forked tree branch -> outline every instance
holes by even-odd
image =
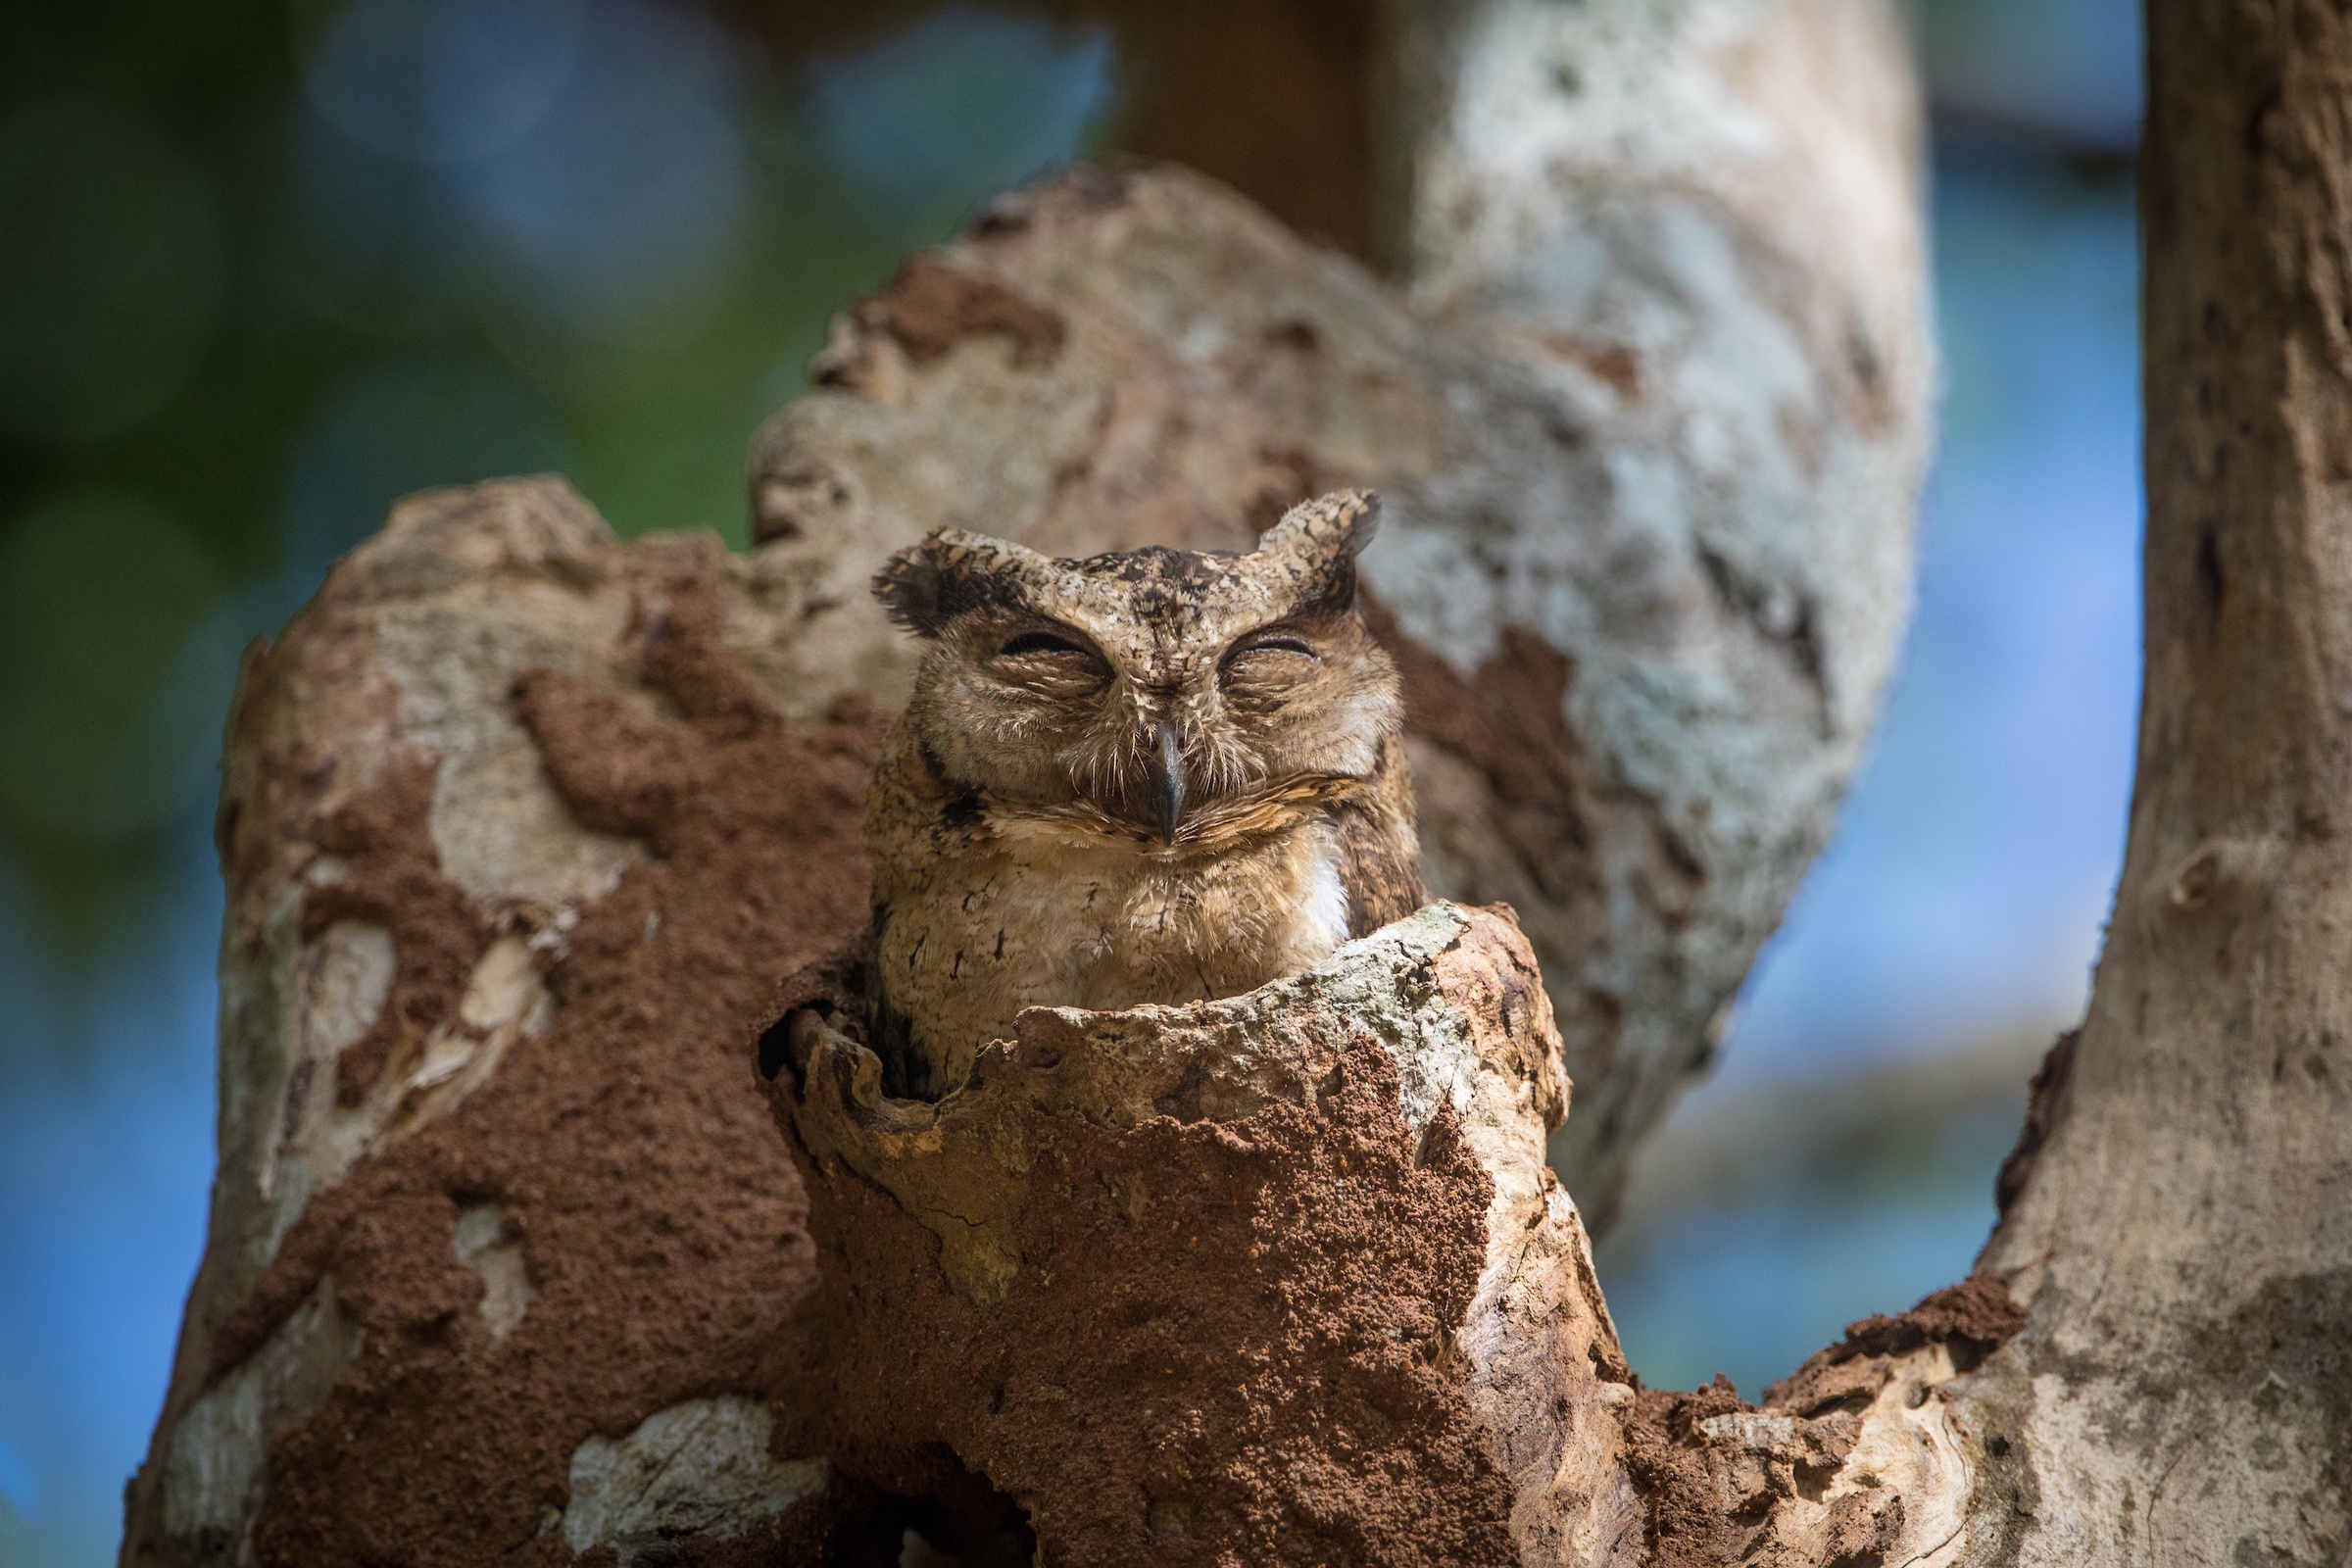
[[[1933,1388],[1980,1358],[2014,1325],[1999,1294],[1975,1291],[1873,1330],[1796,1380],[1797,1409],[1638,1393],[1616,1350],[1570,1195],[1605,1211],[1631,1150],[1712,1051],[1711,1030],[1820,840],[1861,747],[1900,623],[1929,387],[1911,78],[1878,0],[1433,1],[1396,8],[1391,134],[1404,286],[1393,286],[1180,170],[1077,170],[1004,201],[839,320],[811,391],[771,421],[752,459],[760,548],[734,559],[704,538],[619,542],[557,480],[412,498],[244,674],[225,763],[221,1177],[170,1397],[130,1503],[126,1563],[893,1562],[903,1528],[970,1546],[1027,1529],[1050,1560],[1678,1561],[1701,1551],[1886,1553],[1942,1538],[1974,1473]],[[949,521],[1069,554],[1143,542],[1239,548],[1289,500],[1340,482],[1381,487],[1389,519],[1365,574],[1406,681],[1431,883],[1464,904],[1508,900],[1518,917],[1438,906],[1298,981],[1187,1014],[1037,1023],[940,1106],[880,1101],[848,1044],[779,1023],[777,986],[866,921],[857,803],[908,657],[863,593],[882,554]],[[1577,1109],[1538,1161],[1571,1075]]]

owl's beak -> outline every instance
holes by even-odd
[[[1155,806],[1162,842],[1172,844],[1182,818],[1185,802],[1183,756],[1177,726],[1164,720],[1156,726],[1156,745],[1152,762]]]

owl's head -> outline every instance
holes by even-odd
[[[1396,669],[1366,630],[1357,607],[1355,560],[1373,535],[1378,497],[1342,491],[1293,508],[1249,554],[1178,552],[1155,547],[1078,560],[1054,559],[1003,540],[947,528],[891,558],[873,587],[894,619],[929,642],[906,719],[947,778],[1013,810],[1090,807],[1141,836],[1173,845],[1194,817],[1217,805],[1294,785],[1370,778],[1401,719]]]

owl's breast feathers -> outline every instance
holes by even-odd
[[[1429,901],[1419,868],[1419,850],[1411,789],[1400,741],[1391,736],[1382,749],[1381,763],[1370,788],[1334,803],[1332,809],[1341,860],[1339,877],[1347,892],[1349,938],[1361,937],[1412,913]]]
[[[1342,943],[1409,913],[1423,902],[1402,747],[1391,739],[1371,776],[1303,775],[1201,802],[1166,842],[1155,831],[1087,804],[1013,805],[952,780],[910,736],[888,751],[868,801],[868,842],[875,855],[875,952],[882,1016],[904,1015],[911,1029],[908,1083],[952,1084],[972,1044],[1007,1036],[1021,1006],[1066,1004],[1105,1008],[1236,995],[1317,962]]]

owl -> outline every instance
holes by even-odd
[[[1358,612],[1355,560],[1374,534],[1377,497],[1341,491],[1291,509],[1250,554],[1145,549],[1066,561],[985,536],[946,528],[889,560],[873,588],[894,620],[926,642],[911,700],[888,737],[862,820],[874,873],[874,1040],[890,1093],[935,1098],[963,1080],[978,1046],[1008,1037],[1020,1009],[1047,1004],[1107,1009],[1233,997],[1296,972],[1424,904],[1396,672]]]

